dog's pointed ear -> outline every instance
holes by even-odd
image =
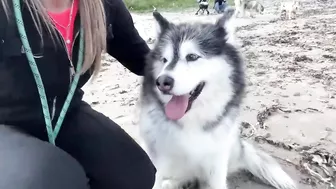
[[[235,9],[231,8],[226,8],[222,16],[217,20],[216,25],[220,27],[226,27],[229,21],[233,19],[233,15],[235,14]]]
[[[222,16],[217,20],[216,25],[217,27],[224,28],[227,34],[227,42],[233,44],[235,40],[234,36],[236,28],[234,21],[236,10],[232,8],[226,8]]]
[[[157,10],[154,10],[153,13],[153,15],[156,21],[157,25],[157,33],[159,34],[163,32],[164,31],[169,28],[170,24],[168,20],[163,17]]]

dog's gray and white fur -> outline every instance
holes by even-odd
[[[186,184],[197,180],[201,189],[227,189],[227,174],[242,169],[246,169],[261,179],[279,189],[296,189],[295,185],[292,179],[285,173],[277,162],[269,155],[262,151],[255,148],[247,142],[240,138],[240,127],[239,114],[245,87],[243,64],[243,60],[240,53],[231,37],[230,32],[234,30],[228,28],[234,10],[228,8],[215,24],[190,23],[174,24],[168,21],[158,12],[154,12],[154,17],[158,24],[158,38],[154,47],[149,54],[141,93],[140,130],[141,135],[145,142],[147,151],[157,169],[156,181],[153,189],[175,189],[180,188]],[[184,95],[195,94],[195,89],[200,94],[192,101],[191,108],[184,113],[183,117],[175,119],[168,118],[167,106],[174,98],[178,98]],[[162,77],[171,79],[162,81]],[[199,90],[199,85],[203,86],[203,90]]]
[[[259,2],[255,0],[235,0],[236,16],[240,15],[245,16],[245,12],[248,12],[250,17],[254,17],[255,16],[251,13],[256,13],[263,14],[264,10],[264,6]]]

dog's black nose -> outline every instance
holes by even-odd
[[[156,80],[156,84],[159,90],[165,93],[167,93],[171,91],[174,85],[174,79],[171,77],[167,75],[161,75],[163,76],[159,76]]]

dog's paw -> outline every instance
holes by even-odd
[[[194,181],[190,181],[182,185],[182,189],[200,189],[200,184],[198,180],[192,180]]]
[[[170,180],[165,180],[162,182],[161,189],[178,189],[178,185],[174,182]]]

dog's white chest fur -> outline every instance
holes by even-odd
[[[179,124],[179,122],[167,121],[163,112],[156,112],[148,113],[144,112],[142,116],[141,127],[142,133],[145,138],[151,138],[155,137],[156,141],[151,145],[160,146],[157,150],[160,150],[159,154],[165,153],[166,155],[179,156],[201,156],[218,151],[218,146],[224,146],[220,143],[224,143],[227,132],[224,132],[220,126],[214,130],[210,132],[205,132],[203,128],[199,125],[192,121],[188,122],[191,124]],[[162,114],[160,115],[152,116],[153,113],[158,114]]]
[[[179,187],[182,181],[191,180],[196,178],[208,180],[210,176],[214,166],[220,166],[218,163],[220,159],[229,159],[229,155],[233,153],[228,153],[233,143],[238,140],[236,130],[233,129],[237,127],[231,127],[231,130],[226,129],[225,125],[231,121],[227,120],[223,120],[221,125],[210,131],[204,131],[204,129],[190,120],[187,120],[190,124],[183,123],[183,127],[172,121],[167,121],[163,112],[155,109],[154,106],[143,107],[140,123],[141,127],[141,135],[146,141],[149,152],[154,163],[158,167],[160,167],[160,172],[158,174],[162,173],[166,174],[163,177],[169,176],[170,184],[173,183],[177,184],[170,187],[174,188]],[[157,186],[157,188],[161,188],[161,186]],[[177,182],[171,182],[175,180]]]

